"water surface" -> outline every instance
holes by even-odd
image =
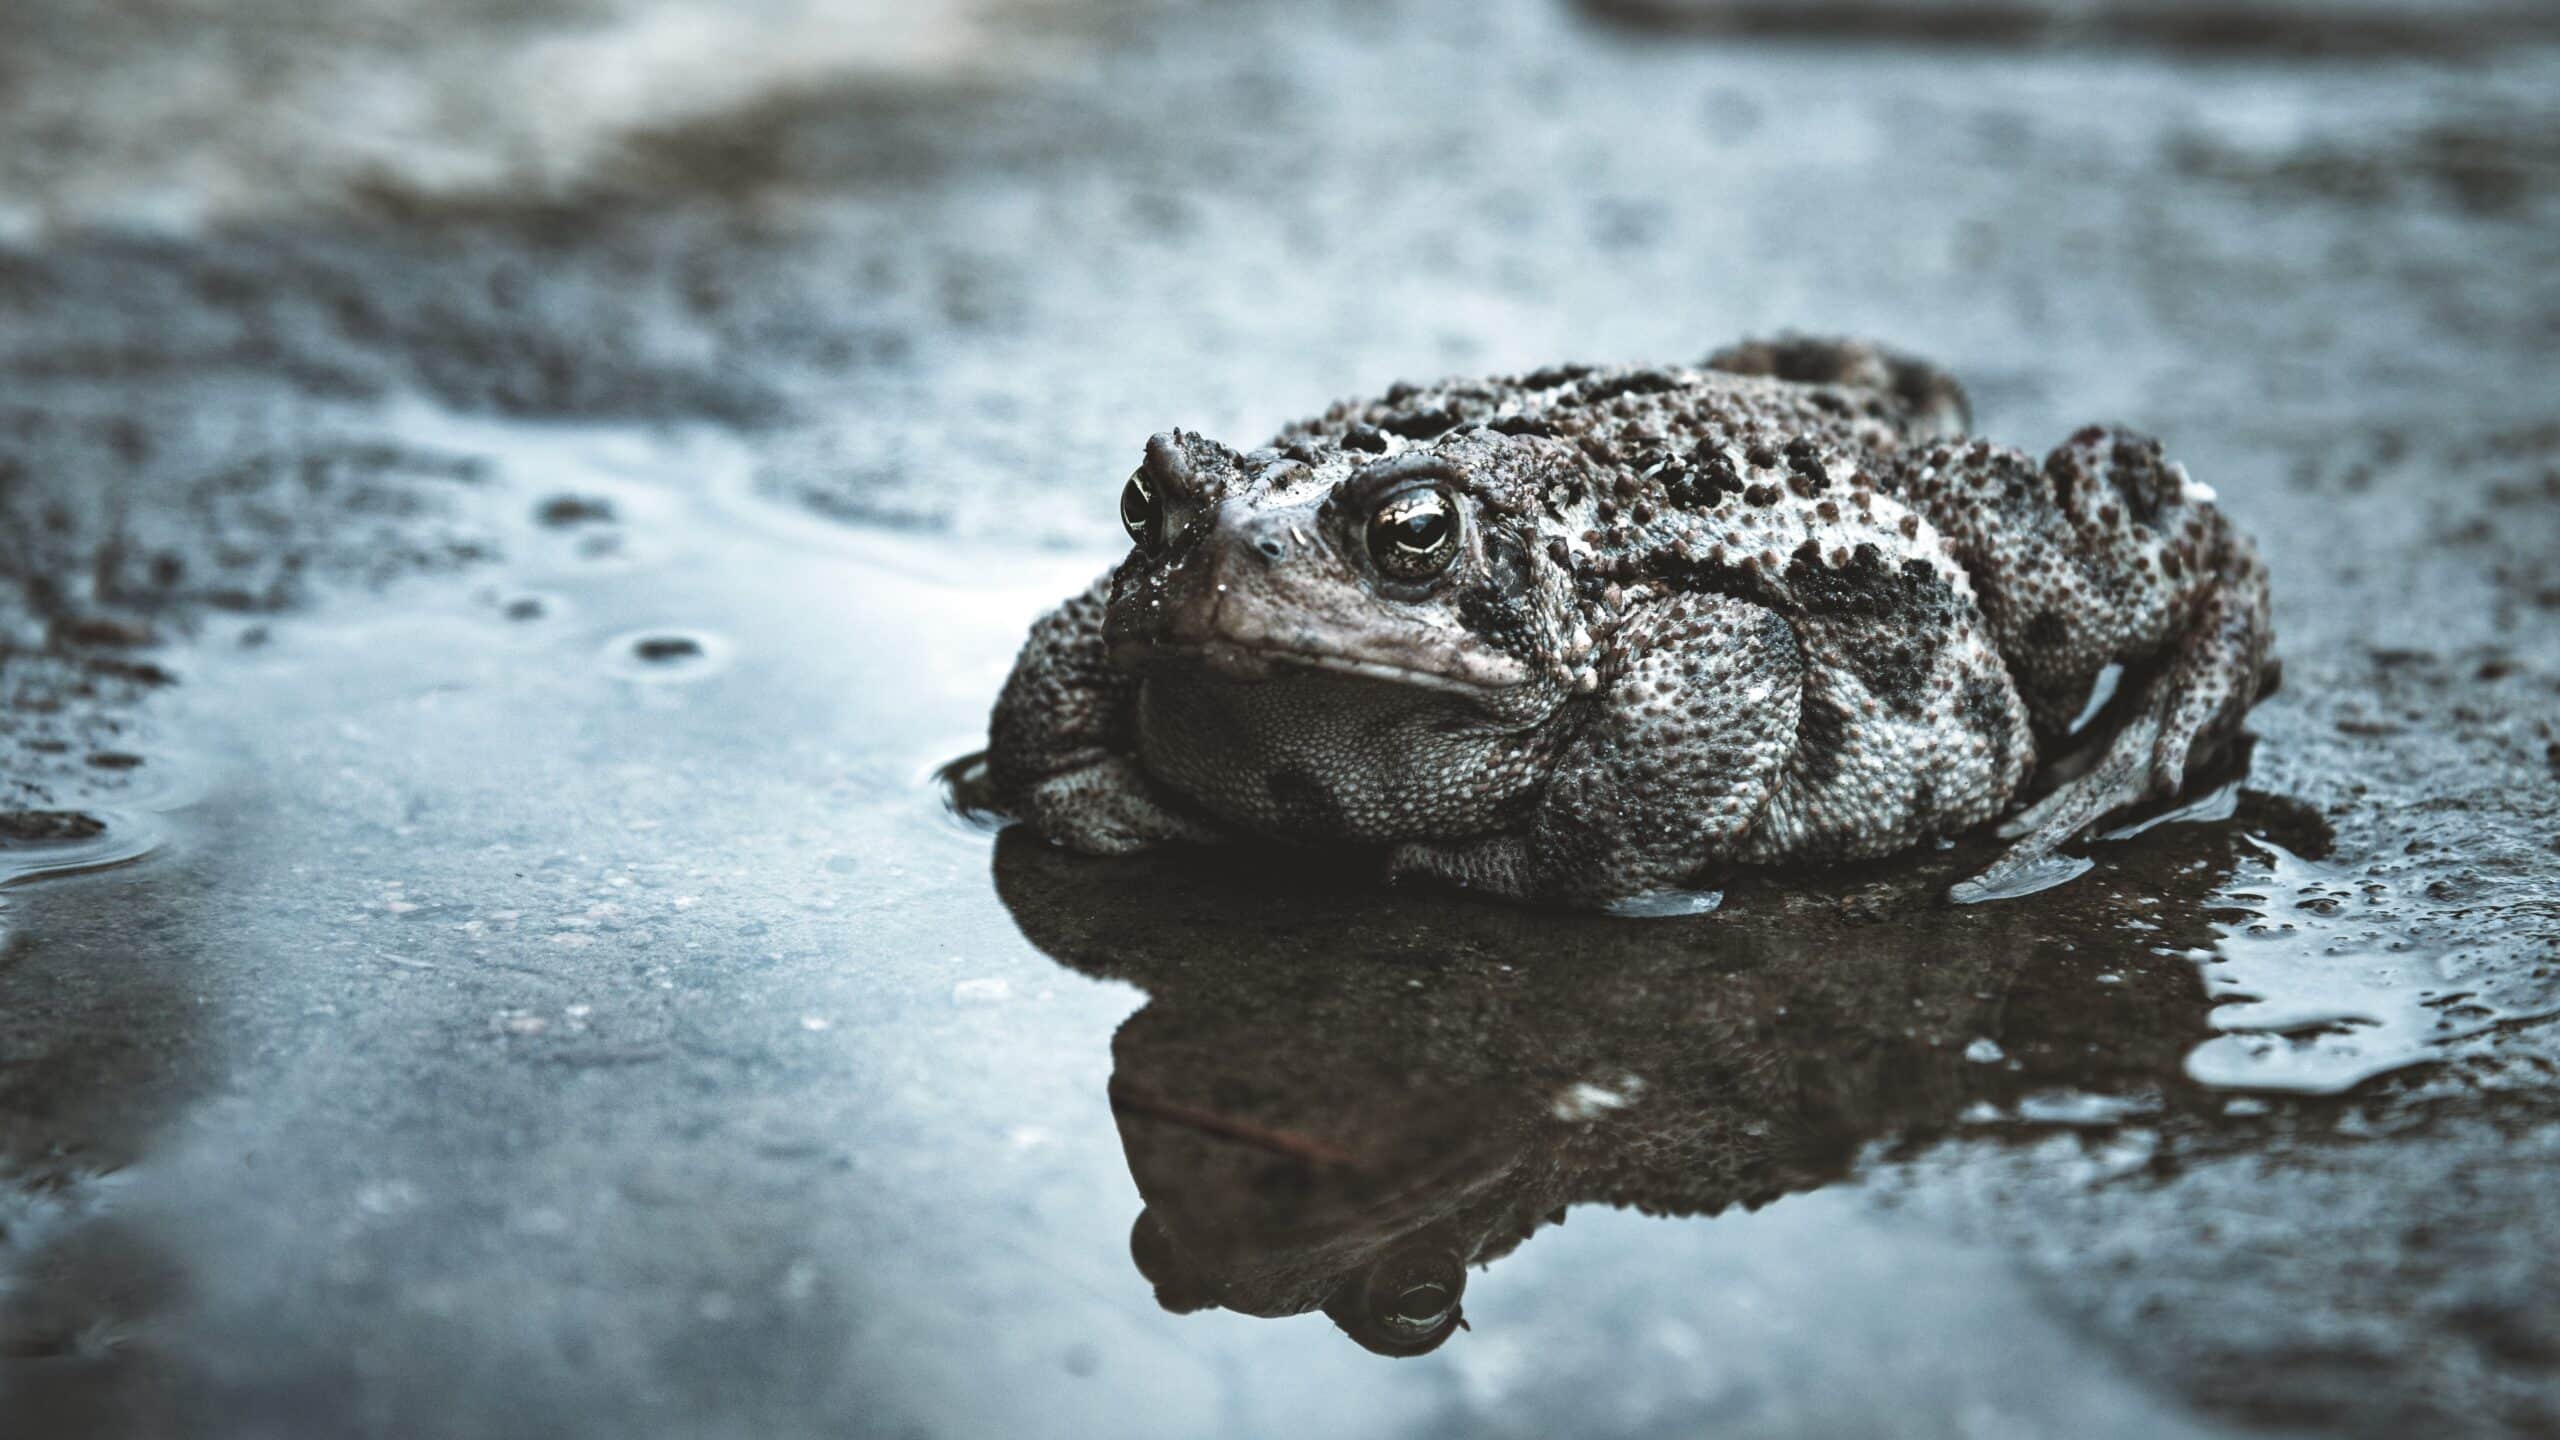
[[[20,1405],[141,1424],[212,1402],[246,1426],[291,1416],[441,1414],[454,1434],[522,1425],[597,1434],[678,1412],[795,1429],[859,1415],[864,1433],[1543,1433],[1586,1420],[1617,1434],[1710,1425],[1829,1435],[1923,1414],[1922,1432],[2158,1433],[2193,1423],[2058,1320],[1996,1247],[1866,1197],[1864,1174],[1911,1150],[2066,1141],[2094,1184],[2145,1170],[2164,1126],[2218,1124],[2232,1089],[2330,1089],[2429,1054],[2423,999],[2387,972],[2317,992],[2387,1031],[2344,1060],[2265,1015],[2290,973],[2252,960],[2244,912],[2316,865],[2318,818],[2251,792],[2229,822],[2168,824],[2100,850],[2091,876],[2026,900],[1949,909],[1936,896],[1978,846],[1818,877],[1745,880],[1713,914],[1637,919],[1542,912],[1405,888],[1280,852],[1085,860],[953,814],[935,769],[972,745],[1025,623],[1108,558],[840,528],[753,499],[740,451],[717,434],[495,425],[413,412],[413,444],[498,458],[483,504],[515,559],[473,582],[343,598],[320,617],[206,635],[165,707],[205,756],[167,761],[198,793],[151,819],[156,852],[13,892],[12,1011],[40,1005],[46,1056],[15,1085],[51,1155],[18,1184],[7,1311]],[[2214,1009],[2198,963],[2256,987],[2247,1027]]]

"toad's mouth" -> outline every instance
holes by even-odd
[[[1415,659],[1409,653],[1392,658],[1345,649],[1321,649],[1219,638],[1191,641],[1129,641],[1112,644],[1108,655],[1114,666],[1133,671],[1190,665],[1238,683],[1261,683],[1308,672],[1321,672],[1461,695],[1474,695],[1523,685],[1531,678],[1527,666],[1513,657],[1451,650]]]

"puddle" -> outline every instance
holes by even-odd
[[[2239,915],[2216,947],[2193,953],[2214,1006],[2209,1019],[2219,1034],[2189,1055],[2185,1070],[2200,1083],[2227,1089],[2334,1096],[2391,1073],[2447,1059],[2467,1044],[2514,1028],[2560,1020],[2560,1009],[2502,995],[2530,979],[2486,926],[2481,947],[2430,945],[2411,939],[2413,908],[2393,883],[2294,855],[2278,845],[2258,840],[2234,885],[2219,899]]]

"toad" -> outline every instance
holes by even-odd
[[[1596,908],[1685,891],[1733,868],[1869,858],[1990,824],[2011,844],[1957,899],[2013,894],[2056,872],[2058,849],[2112,813],[2172,794],[2228,744],[2275,678],[2266,570],[2207,489],[2144,435],[2092,425],[2042,457],[1973,437],[1961,387],[1935,368],[1863,341],[1790,338],[1729,347],[1694,367],[1555,367],[1510,377],[1395,386],[1373,401],[1339,404],[1247,452],[1178,429],[1152,437],[1119,499],[1131,550],[1105,577],[1037,622],[992,713],[987,773],[1002,804],[1053,842],[1095,854],[1248,837],[1373,852],[1386,875],[1430,878],[1512,899]]]

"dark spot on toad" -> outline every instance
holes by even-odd
[[[2006,755],[2012,747],[2014,718],[1999,683],[1991,677],[1978,674],[1968,677],[1962,690],[1959,713],[1968,730],[1989,740],[1995,755]]]
[[[1810,498],[1828,484],[1829,478],[1818,448],[1809,440],[1801,437],[1789,442],[1785,454],[1790,467],[1790,486],[1800,495]]]
[[[2028,646],[2041,650],[2058,649],[2067,643],[2069,636],[2068,624],[2057,610],[2047,608],[2037,613],[2025,627],[2023,638]]]
[[[1806,786],[1818,789],[1830,784],[1840,774],[1852,718],[1845,704],[1826,688],[1808,686],[1804,694],[1798,722],[1794,763]]]
[[[1381,417],[1376,423],[1380,429],[1412,440],[1429,440],[1444,433],[1457,425],[1460,417],[1450,408],[1440,408],[1393,414]]]
[[[1564,385],[1591,373],[1594,367],[1588,365],[1569,364],[1545,367],[1520,377],[1519,384],[1524,388],[1535,390],[1549,389]]]
[[[1680,384],[1675,377],[1658,370],[1636,370],[1595,381],[1583,388],[1582,397],[1588,403],[1597,403],[1629,394],[1667,393],[1678,388]]]
[[[2162,463],[2159,443],[2138,437],[2120,436],[2112,447],[2105,478],[2123,498],[2137,521],[2156,527],[2159,510],[2172,498],[2171,479]]]
[[[1784,575],[1794,601],[1808,616],[1849,621],[1876,640],[1850,649],[1845,662],[1876,698],[1903,714],[1917,714],[1925,699],[1924,688],[1955,612],[1955,593],[1927,562],[1915,559],[1896,568],[1872,542],[1858,544],[1843,566],[1826,566],[1819,547],[1809,539],[1793,553]]]
[[[1511,654],[1529,655],[1537,648],[1532,619],[1523,601],[1529,586],[1528,560],[1515,538],[1505,531],[1494,529],[1486,537],[1487,580],[1466,589],[1458,599],[1458,615],[1463,626],[1491,646]]]

